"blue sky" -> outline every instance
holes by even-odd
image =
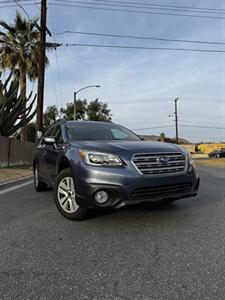
[[[225,53],[205,53],[174,51],[113,49],[86,47],[61,47],[48,54],[51,63],[46,71],[45,106],[52,105],[62,106],[73,100],[73,91],[90,84],[99,84],[102,88],[85,90],[78,97],[90,100],[97,98],[108,103],[113,115],[113,121],[125,125],[140,134],[159,134],[164,131],[167,136],[174,137],[175,133],[174,127],[135,130],[137,129],[171,125],[175,123],[168,115],[174,112],[174,98],[179,97],[178,108],[180,125],[192,126],[225,127],[224,72],[224,63]],[[49,5],[48,10],[48,28],[53,32],[69,30],[131,35],[150,36],[154,37],[225,42],[225,20],[215,19],[192,18],[173,16],[139,14],[124,12],[110,12]],[[81,43],[131,45],[137,46],[203,48],[225,50],[224,46],[197,45],[168,42],[132,40],[70,34],[64,35],[55,35],[47,40],[61,43]],[[207,129],[184,127],[179,127],[179,135],[192,141],[210,140],[215,141],[225,140],[225,130],[217,129]],[[198,7],[225,8],[222,0],[206,0],[202,1],[194,0],[166,0],[144,0],[139,2]],[[0,18],[12,23],[17,8],[0,8]],[[34,6],[24,6],[31,17],[39,15],[39,5]]]

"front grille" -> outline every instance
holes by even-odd
[[[184,154],[180,153],[150,153],[148,154],[135,154],[133,158],[133,162],[134,164],[141,174],[146,175],[156,174],[173,173],[181,172],[185,171],[186,165],[186,158]],[[166,158],[167,162],[160,162],[160,158],[163,158],[161,157]]]
[[[135,189],[130,195],[132,200],[147,200],[152,198],[163,197],[168,197],[168,199],[171,195],[182,194],[186,193],[191,192],[192,188],[192,184],[190,183],[183,183],[179,184],[169,185],[155,187],[151,187],[139,188]]]

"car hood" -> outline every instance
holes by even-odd
[[[184,152],[179,146],[172,144],[162,142],[148,141],[77,141],[76,143],[72,143],[72,145],[81,148],[81,149],[94,151],[110,153],[123,152],[140,153],[163,152]]]

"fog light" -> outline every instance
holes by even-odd
[[[105,191],[98,191],[97,193],[96,191],[95,198],[94,196],[96,202],[100,204],[103,204],[107,202],[109,197],[107,192]]]

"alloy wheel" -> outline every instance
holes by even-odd
[[[77,211],[79,207],[76,202],[75,193],[75,191],[73,179],[72,177],[64,177],[59,183],[57,191],[58,201],[63,210],[68,213],[73,213]]]

